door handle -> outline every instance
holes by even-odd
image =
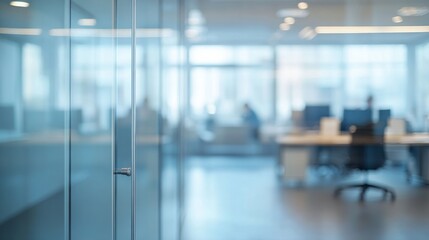
[[[114,173],[115,175],[117,174],[122,175],[131,176],[131,168],[118,168],[120,169],[115,169]]]

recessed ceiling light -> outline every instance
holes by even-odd
[[[285,31],[289,30],[290,29],[290,25],[286,23],[281,23],[279,26],[280,30]]]
[[[11,0],[10,5],[16,7],[20,7],[25,8],[30,6],[31,5],[27,2],[23,1],[12,1]]]
[[[395,23],[399,23],[403,22],[403,20],[401,16],[394,16],[393,18],[392,16],[392,21]]]
[[[304,2],[299,2],[297,6],[298,6],[298,8],[303,10],[308,8],[308,3]]]
[[[190,10],[188,18],[188,24],[191,25],[201,25],[205,24],[205,19],[201,11],[197,9],[194,9]]]
[[[83,18],[78,20],[78,24],[81,26],[95,26],[96,24],[96,19],[90,18]]]
[[[284,22],[290,25],[294,24],[295,23],[295,19],[292,17],[286,17],[284,20]]]

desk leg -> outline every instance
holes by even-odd
[[[412,154],[415,159],[416,168],[416,172],[414,173],[414,177],[411,177],[411,178],[407,180],[411,183],[416,183],[414,184],[429,186],[429,147],[425,146],[415,146],[411,147],[411,149]]]
[[[305,181],[307,176],[307,169],[311,160],[312,150],[310,147],[292,146],[282,146],[280,151],[279,162],[281,168],[283,180],[290,181]]]
[[[429,147],[425,146],[424,146],[422,147],[421,148],[421,152],[419,161],[418,166],[419,164],[419,174],[423,185],[429,186]]]

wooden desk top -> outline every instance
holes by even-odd
[[[300,135],[289,135],[281,136],[277,138],[276,142],[281,145],[310,146],[318,145],[335,146],[343,146],[352,144],[352,139],[350,134],[333,135],[331,136],[326,135],[322,135],[315,133],[304,133]],[[429,133],[416,133],[412,134],[391,136],[386,135],[384,139],[385,144],[411,145],[429,145]]]

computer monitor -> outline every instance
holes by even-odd
[[[304,110],[303,115],[303,123],[304,127],[312,129],[318,129],[320,126],[320,120],[324,117],[330,117],[331,115],[330,110],[330,106],[328,105],[307,105]]]
[[[4,106],[0,106],[0,130],[14,130],[15,128],[15,116],[14,107],[12,106],[8,106],[2,105]]]
[[[391,110],[389,109],[380,109],[378,112],[378,121],[375,127],[375,131],[379,134],[384,134],[385,128],[387,127],[389,119],[391,118]]]
[[[371,109],[345,109],[343,113],[343,118],[341,126],[341,130],[344,131],[348,131],[351,126],[364,126],[368,125],[372,123],[372,113]]]
[[[391,110],[389,109],[380,109],[378,112],[378,121],[379,123],[383,123],[387,124],[387,123],[391,116]]]

